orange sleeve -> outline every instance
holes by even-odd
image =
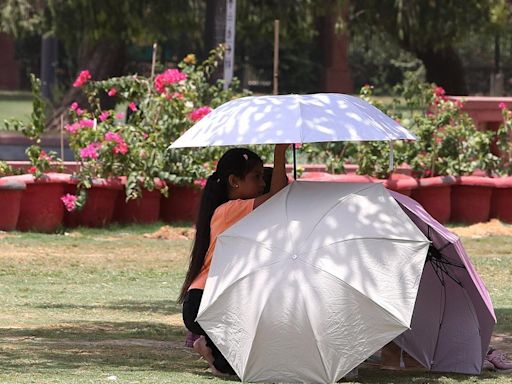
[[[236,200],[232,200],[224,204],[223,208],[224,230],[228,228],[240,220],[251,212],[254,208],[254,199],[249,199],[245,200],[240,199]]]
[[[211,220],[211,234],[210,245],[207,251],[203,265],[199,275],[194,280],[189,288],[190,289],[204,289],[209,271],[213,254],[215,248],[217,236],[247,215],[254,209],[254,199],[240,200],[231,200],[217,208]]]

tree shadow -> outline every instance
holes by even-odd
[[[198,355],[190,348],[184,347],[185,329],[179,326],[146,322],[90,322],[79,321],[57,326],[34,328],[0,329],[0,371],[5,373],[26,371],[37,372],[46,372],[52,370],[77,369],[84,366],[109,367],[154,371],[153,370],[182,372],[208,376],[207,364],[199,359]]]
[[[497,319],[497,324],[495,328],[495,331],[501,332],[512,333],[512,308],[495,308],[495,312]]]
[[[176,303],[174,300],[148,300],[144,301],[126,300],[117,301],[105,304],[80,304],[58,303],[51,303],[35,305],[30,305],[30,307],[44,309],[93,309],[116,310],[136,312],[148,312],[166,315],[172,315],[181,313],[181,305]]]

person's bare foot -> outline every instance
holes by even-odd
[[[206,340],[204,336],[200,336],[197,340],[194,341],[193,345],[193,349],[197,352],[208,362],[209,366],[213,374],[213,370],[214,370],[218,371],[216,369],[213,365],[214,360],[211,349],[206,345]]]

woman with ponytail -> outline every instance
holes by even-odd
[[[227,361],[195,320],[197,315],[215,247],[217,236],[255,209],[280,190],[286,186],[288,181],[285,169],[285,154],[289,144],[277,144],[274,151],[274,166],[269,191],[265,193],[265,187],[263,163],[260,157],[252,151],[244,148],[236,148],[228,150],[218,162],[216,171],[208,178],[204,189],[196,222],[196,235],[190,258],[188,271],[178,300],[183,303],[183,318],[185,325],[191,332],[202,336],[194,342],[194,349],[204,357],[209,364],[213,374],[234,374],[233,370]]]

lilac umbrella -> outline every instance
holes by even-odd
[[[476,271],[464,249],[459,238],[429,215],[421,205],[410,198],[395,192],[389,191],[415,224],[432,242],[422,276],[411,324],[411,329],[398,336],[394,342],[415,359],[431,371],[454,372],[472,374],[480,373],[483,360],[487,352],[496,319],[490,296],[482,280]]]

